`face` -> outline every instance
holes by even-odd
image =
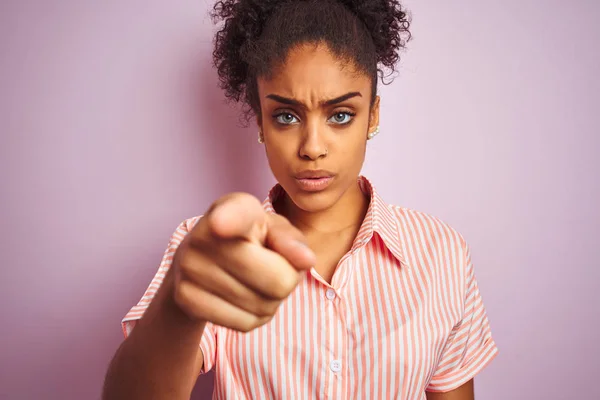
[[[316,212],[331,208],[351,190],[357,189],[357,178],[363,166],[368,133],[375,130],[379,121],[379,97],[371,108],[371,78],[366,74],[358,71],[352,66],[337,59],[325,45],[302,45],[290,51],[285,63],[268,79],[258,78],[258,89],[260,101],[260,115],[257,120],[264,137],[266,152],[271,169],[274,175],[296,206],[305,211]]]

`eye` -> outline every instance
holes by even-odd
[[[335,124],[343,125],[347,124],[352,121],[352,120],[355,115],[354,113],[348,112],[339,112],[337,113],[336,113],[330,118],[328,122],[331,122]]]
[[[275,117],[276,121],[280,124],[285,125],[290,125],[298,122],[298,120],[293,114],[289,113],[281,113],[277,115],[275,115]]]

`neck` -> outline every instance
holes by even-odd
[[[349,188],[335,204],[329,208],[316,212],[308,212],[297,207],[287,195],[281,197],[281,212],[290,222],[304,233],[308,235],[317,233],[324,234],[340,233],[350,229],[358,230],[367,212],[369,204],[369,200],[361,190],[358,182]]]

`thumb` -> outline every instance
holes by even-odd
[[[268,231],[265,240],[266,247],[278,253],[282,256],[287,259],[289,263],[299,271],[308,270],[315,266],[317,261],[315,253],[308,246],[306,237],[286,219],[279,215],[271,215],[267,217],[268,225]]]

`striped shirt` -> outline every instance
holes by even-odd
[[[281,306],[271,322],[248,333],[241,333],[208,323],[199,345],[204,357],[203,373],[215,367],[215,385],[213,399],[425,399],[425,391],[444,392],[457,388],[471,379],[493,359],[497,352],[475,277],[468,247],[461,235],[442,221],[426,214],[386,204],[366,178],[359,177],[360,189],[371,199],[368,211],[350,251],[341,259],[329,285],[313,268]],[[183,222],[173,234],[158,271],[140,302],[127,314],[122,323],[125,336],[129,334],[150,303],[171,264],[175,250],[200,218],[196,217]],[[265,211],[274,213],[273,203],[284,191],[278,184],[271,191],[264,203]]]

